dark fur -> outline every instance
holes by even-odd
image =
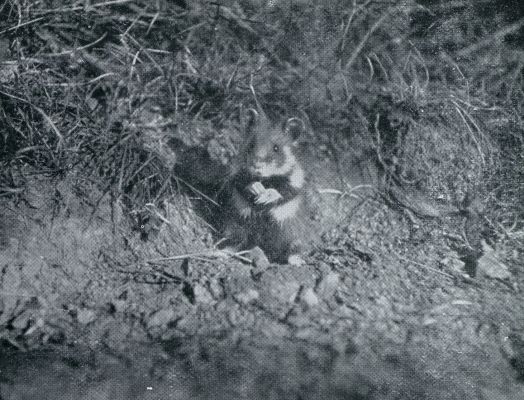
[[[241,249],[247,249],[258,246],[264,251],[270,260],[285,263],[290,255],[297,254],[303,250],[297,234],[303,215],[301,206],[296,215],[282,221],[276,221],[270,213],[271,209],[277,206],[283,205],[303,194],[303,188],[291,186],[290,177],[296,169],[301,167],[297,159],[294,167],[284,173],[265,177],[259,176],[252,168],[255,163],[267,165],[273,163],[277,168],[281,168],[288,160],[283,148],[287,147],[296,159],[294,149],[296,141],[300,133],[297,126],[290,126],[289,121],[293,122],[298,120],[288,120],[288,123],[280,126],[272,123],[264,116],[252,111],[246,125],[246,139],[239,155],[240,164],[230,182],[230,191],[236,190],[245,202],[250,205],[252,211],[250,216],[246,218],[238,213],[231,195],[228,203],[228,220],[225,235],[230,241]],[[248,188],[255,182],[261,182],[265,189],[273,188],[281,194],[282,198],[277,201],[267,205],[256,205],[254,201],[256,197]],[[274,146],[278,146],[279,151],[274,151]]]

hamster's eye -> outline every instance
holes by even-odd
[[[280,149],[278,145],[274,145],[273,148],[274,152],[279,152]]]

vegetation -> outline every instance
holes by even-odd
[[[316,142],[343,156],[350,140],[359,137],[362,148],[369,149],[389,180],[404,188],[416,188],[432,198],[463,210],[474,204],[485,215],[484,225],[497,237],[520,239],[524,230],[524,199],[523,44],[524,11],[519,1],[437,2],[424,1],[316,0],[284,1],[243,0],[205,1],[53,1],[7,0],[0,5],[0,196],[23,196],[27,177],[35,174],[62,175],[74,172],[81,181],[97,185],[102,192],[138,211],[150,203],[158,205],[187,181],[178,178],[206,159],[218,174],[207,178],[211,181],[227,174],[238,140],[238,118],[241,107],[254,103],[253,91],[267,112],[274,115],[300,113],[309,119]]]
[[[524,399],[524,269],[524,75],[524,2],[520,0],[61,0],[3,0],[0,9],[0,398],[68,397],[103,398],[209,398]],[[218,191],[235,167],[235,156],[242,139],[241,110],[258,102],[271,118],[300,116],[309,128],[300,149],[311,193],[306,194],[313,218],[304,222],[304,236],[314,242],[300,266],[272,265],[258,253],[244,254],[221,250],[222,238],[213,230],[228,213],[217,213]]]

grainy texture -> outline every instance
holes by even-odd
[[[0,3],[0,398],[5,399],[436,399],[524,399],[524,270],[524,239],[523,9],[520,1],[292,1],[237,0],[205,1],[46,1],[7,0]],[[242,240],[251,234],[271,243],[288,243],[277,236],[304,238],[303,265],[272,264],[260,250],[249,255],[224,251],[220,227],[229,215],[222,203],[228,182],[237,172],[246,142],[243,109],[263,109],[280,133],[291,115],[304,122],[305,133],[293,151],[304,170],[307,214],[286,227],[292,235],[253,219],[247,231],[241,225],[235,234]]]

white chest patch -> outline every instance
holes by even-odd
[[[297,189],[299,189],[303,187],[304,183],[304,172],[301,167],[297,165],[289,177],[289,181],[290,185]]]
[[[272,208],[270,211],[271,216],[278,222],[282,223],[287,219],[291,218],[295,216],[301,204],[302,198],[298,196],[291,200],[285,203],[278,206]]]

